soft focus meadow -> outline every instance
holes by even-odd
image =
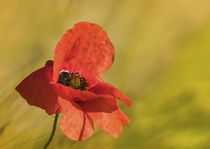
[[[76,23],[82,21],[87,21],[99,24],[106,30],[115,47],[116,53],[115,61],[110,70],[102,76],[104,80],[116,86],[133,100],[133,105],[127,108],[124,104],[120,103],[123,110],[131,120],[130,124],[124,128],[119,138],[115,139],[96,127],[94,135],[86,141],[76,142],[70,140],[62,134],[58,123],[56,133],[48,149],[91,149],[95,148],[108,149],[210,149],[210,129],[210,0],[204,0],[99,0],[30,0],[0,0],[0,108],[0,149],[38,149],[43,147],[51,132],[54,116],[49,116],[42,110],[36,107],[30,106],[19,95],[14,89],[18,83],[33,71],[43,66],[46,60],[53,59],[53,54],[56,43],[60,40],[61,36]]]

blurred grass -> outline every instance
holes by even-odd
[[[81,142],[75,142],[70,140],[64,136],[58,127],[55,137],[49,148],[76,148],[84,148],[88,149],[97,148],[113,149],[116,148],[129,149],[127,148],[138,149],[209,149],[210,129],[210,66],[210,0],[170,0],[161,0],[157,1],[153,0],[103,0],[99,1],[93,0],[50,0],[52,1],[12,0],[4,1],[0,0],[0,25],[1,29],[0,40],[1,47],[0,52],[0,84],[0,149],[27,148],[41,148],[48,138],[52,127],[53,117],[48,116],[44,111],[38,108],[29,106],[14,90],[15,86],[30,73],[43,65],[47,59],[53,59],[53,51],[57,42],[66,30],[72,27],[76,22],[83,21],[87,21],[94,22],[102,26],[106,30],[116,49],[116,57],[115,62],[111,68],[103,77],[104,80],[113,84],[120,89],[133,100],[133,106],[129,108],[125,108],[122,104],[123,111],[131,118],[131,123],[123,131],[119,138],[115,139],[98,129],[96,129],[96,133],[88,140]]]

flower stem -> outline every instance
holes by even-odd
[[[50,144],[55,133],[57,121],[58,119],[59,114],[58,112],[55,116],[53,127],[50,137],[44,147],[44,149],[47,149],[48,145]]]

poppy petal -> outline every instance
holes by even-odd
[[[69,138],[75,141],[81,141],[87,139],[94,134],[94,124],[91,118],[89,117],[88,117],[76,103],[70,101],[64,100],[66,99],[59,98],[59,102],[62,106],[62,110],[64,111],[64,114],[60,120],[60,127],[63,133]]]
[[[130,121],[127,117],[120,109],[115,100],[114,99],[110,101],[105,100],[89,101],[90,102],[81,103],[80,105],[83,109],[93,120],[98,126],[100,128],[104,131],[108,133],[114,137],[118,137],[124,126],[128,124]],[[112,104],[107,104],[108,102],[111,103],[112,101]]]
[[[59,105],[57,101],[57,96],[54,91],[53,87],[51,84],[52,79],[53,75],[52,76],[53,70],[53,61],[47,61],[45,66],[32,73],[21,82],[16,88],[16,89],[25,100],[31,105],[37,106],[41,108],[46,110],[46,111],[49,115],[60,112],[59,111]]]
[[[121,100],[128,106],[130,106],[132,103],[132,101],[118,89],[113,86],[112,85],[105,82],[101,82],[99,83],[95,86],[88,90],[91,91],[97,94],[104,94],[111,95]]]
[[[82,102],[92,100],[99,100],[105,98],[114,98],[110,95],[101,94],[96,94],[92,92],[88,91],[83,91],[76,89],[71,88],[57,83],[54,83],[54,87],[57,94],[57,95],[66,99],[70,99],[75,101]]]
[[[115,53],[114,48],[107,34],[99,25],[91,23],[85,22],[81,22],[74,25],[73,29],[67,31],[58,43],[55,50],[54,63],[55,63],[53,76],[54,82],[57,82],[59,74],[62,70],[69,70],[70,72],[77,71],[84,76],[90,76],[94,75],[95,76],[99,76],[108,70],[111,66],[114,60]]]

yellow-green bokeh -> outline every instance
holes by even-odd
[[[35,0],[0,0],[0,105],[0,149],[41,149],[49,136],[52,128],[53,116],[49,116],[42,110],[36,107],[30,106],[18,95],[14,88],[20,81],[33,71],[43,66],[46,60],[53,59],[53,52],[56,44],[64,33],[76,23],[82,21],[94,22],[102,26],[107,32],[116,50],[115,62],[109,71],[102,76],[104,80],[116,86],[133,100],[133,105],[128,108],[122,104],[122,109],[132,121],[126,126],[117,140],[97,128],[94,135],[90,139],[80,142],[74,142],[65,137],[58,127],[52,143],[48,148],[57,149],[91,149],[95,148],[108,149],[209,149],[210,131],[210,0],[204,0]]]

